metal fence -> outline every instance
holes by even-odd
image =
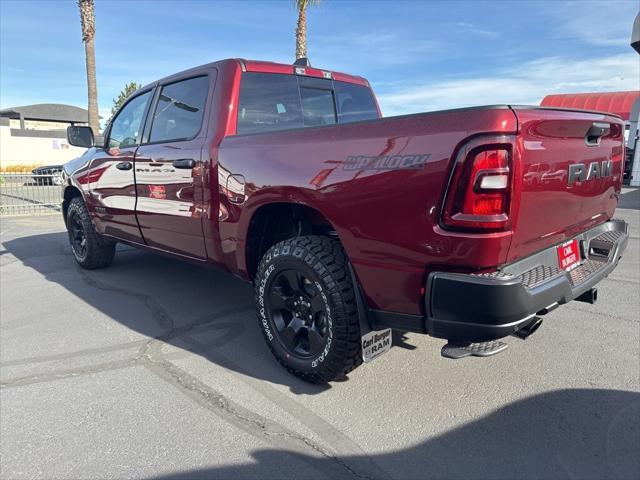
[[[38,175],[23,173],[0,173],[0,216],[32,215],[59,214],[61,206],[60,191],[61,178],[59,174]]]

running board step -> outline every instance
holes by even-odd
[[[508,346],[505,342],[499,341],[488,341],[490,342],[472,343],[450,342],[442,347],[441,354],[444,357],[452,359],[457,359],[470,356],[487,357],[496,354],[505,350]]]

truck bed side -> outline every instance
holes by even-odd
[[[506,262],[511,234],[506,232],[471,235],[443,230],[439,227],[440,207],[457,147],[469,136],[487,134],[516,134],[516,117],[506,105],[403,116],[356,123],[259,134],[229,136],[222,141],[218,155],[219,168],[231,175],[235,174],[243,176],[248,199],[243,206],[234,205],[221,195],[221,208],[226,210],[226,218],[220,221],[221,242],[232,271],[248,275],[244,248],[250,220],[258,208],[272,202],[286,202],[306,205],[316,210],[333,225],[348,254],[372,308],[420,315],[422,286],[429,270],[445,264],[450,268],[488,268]]]

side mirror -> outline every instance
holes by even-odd
[[[91,127],[85,126],[72,126],[67,127],[67,138],[70,145],[86,148],[90,148],[94,146],[94,136]]]

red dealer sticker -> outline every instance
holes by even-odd
[[[579,246],[578,241],[575,239],[561,245],[557,247],[559,267],[564,270],[570,270],[575,267],[579,264],[580,258]]]
[[[152,198],[161,199],[166,199],[166,190],[164,185],[149,185],[149,190],[150,194],[148,195]]]

